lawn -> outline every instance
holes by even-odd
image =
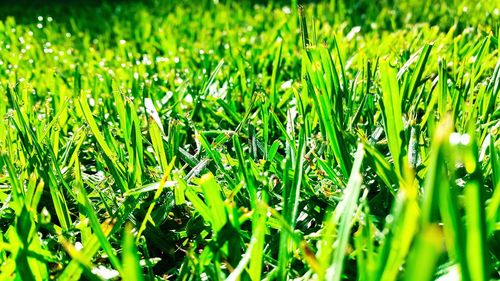
[[[0,2],[0,280],[410,280],[499,280],[500,272],[500,3],[493,0],[418,1],[414,0],[250,1],[210,0],[79,1]]]

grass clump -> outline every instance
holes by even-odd
[[[375,3],[340,1],[309,3],[295,11],[296,3],[268,2],[260,4],[210,1],[171,3],[166,1],[126,2],[59,4],[23,12],[15,5],[2,10],[0,25],[0,180],[0,279],[37,280],[119,279],[240,280],[431,280],[438,279],[487,280],[500,278],[500,242],[499,230],[500,181],[499,130],[500,124],[500,73],[498,11],[490,1],[458,1],[432,5],[427,1],[382,1]]]

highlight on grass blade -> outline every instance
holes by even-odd
[[[365,153],[363,145],[359,144],[356,153],[352,171],[342,199],[333,212],[329,214],[325,221],[325,228],[318,246],[318,252],[317,257],[321,264],[323,269],[318,278],[333,281],[341,280],[343,269],[345,254],[349,239],[352,225],[356,219],[355,215],[355,211],[357,207],[357,203],[361,190],[363,180],[361,172],[361,169]]]
[[[127,224],[124,229],[122,241],[122,264],[124,269],[121,273],[122,277],[134,281],[139,281],[144,280],[143,275],[142,268],[139,262],[139,257],[137,253],[137,248],[135,242],[132,225],[131,224]]]

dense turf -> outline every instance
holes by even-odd
[[[500,278],[500,105],[499,10],[494,1],[360,1],[305,2],[304,9],[296,9],[297,2],[192,1],[197,3],[152,0],[139,2],[33,4],[31,10],[22,5],[1,6],[0,11],[0,231],[0,280],[99,279],[149,280],[162,279],[197,280],[435,280],[487,280]]]

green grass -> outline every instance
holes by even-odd
[[[500,278],[500,61],[499,50],[500,15],[494,1],[371,1],[315,1],[296,9],[297,1],[272,1],[253,4],[248,1],[204,1],[175,3],[151,0],[142,2],[71,3],[31,6],[13,5],[0,7],[0,222],[0,280],[120,280],[434,280],[495,280]]]

